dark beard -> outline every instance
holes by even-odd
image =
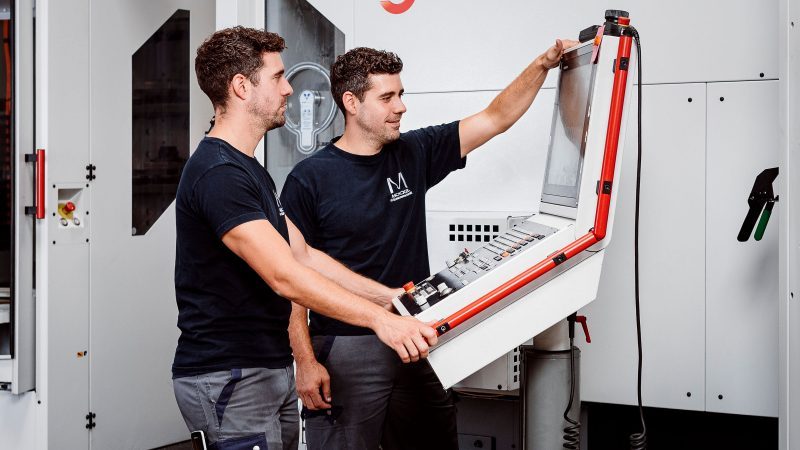
[[[248,108],[248,112],[253,115],[259,126],[266,132],[273,129],[282,127],[286,122],[285,113],[279,113],[265,114],[257,108],[252,108]]]

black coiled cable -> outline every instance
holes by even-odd
[[[564,420],[569,424],[563,430],[564,433],[563,438],[564,439],[563,448],[574,450],[580,449],[580,430],[581,426],[580,422],[570,418],[568,414],[573,405],[573,401],[575,388],[575,363],[574,359],[575,347],[573,346],[574,338],[570,335],[570,391],[568,404],[563,414]],[[574,327],[574,322],[570,322],[570,326]]]
[[[640,38],[637,30],[630,25],[628,29],[632,35],[636,45],[637,57],[638,96],[637,103],[637,166],[635,212],[634,261],[636,318],[638,351],[638,369],[637,392],[639,414],[642,427],[642,432],[631,434],[629,440],[632,450],[644,450],[647,446],[647,435],[642,404],[642,343],[639,294],[639,215],[640,185],[642,146],[642,117],[641,113],[642,97],[642,71]]]

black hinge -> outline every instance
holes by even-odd
[[[97,178],[94,174],[95,170],[97,169],[95,165],[91,164],[90,164],[85,167],[87,171],[86,179],[90,181],[91,181]]]
[[[96,416],[96,414],[92,412],[89,412],[85,417],[87,421],[86,428],[90,430],[96,427],[96,421],[95,423],[94,419]]]

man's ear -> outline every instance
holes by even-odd
[[[342,96],[343,105],[346,111],[351,115],[356,115],[357,111],[357,105],[360,103],[355,95],[351,91],[346,91]]]
[[[232,79],[230,84],[230,88],[232,95],[242,100],[246,100],[250,92],[250,81],[244,75],[240,74],[236,74]]]

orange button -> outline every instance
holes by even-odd
[[[407,292],[411,292],[415,290],[415,285],[413,281],[411,281],[403,285],[403,289]]]

